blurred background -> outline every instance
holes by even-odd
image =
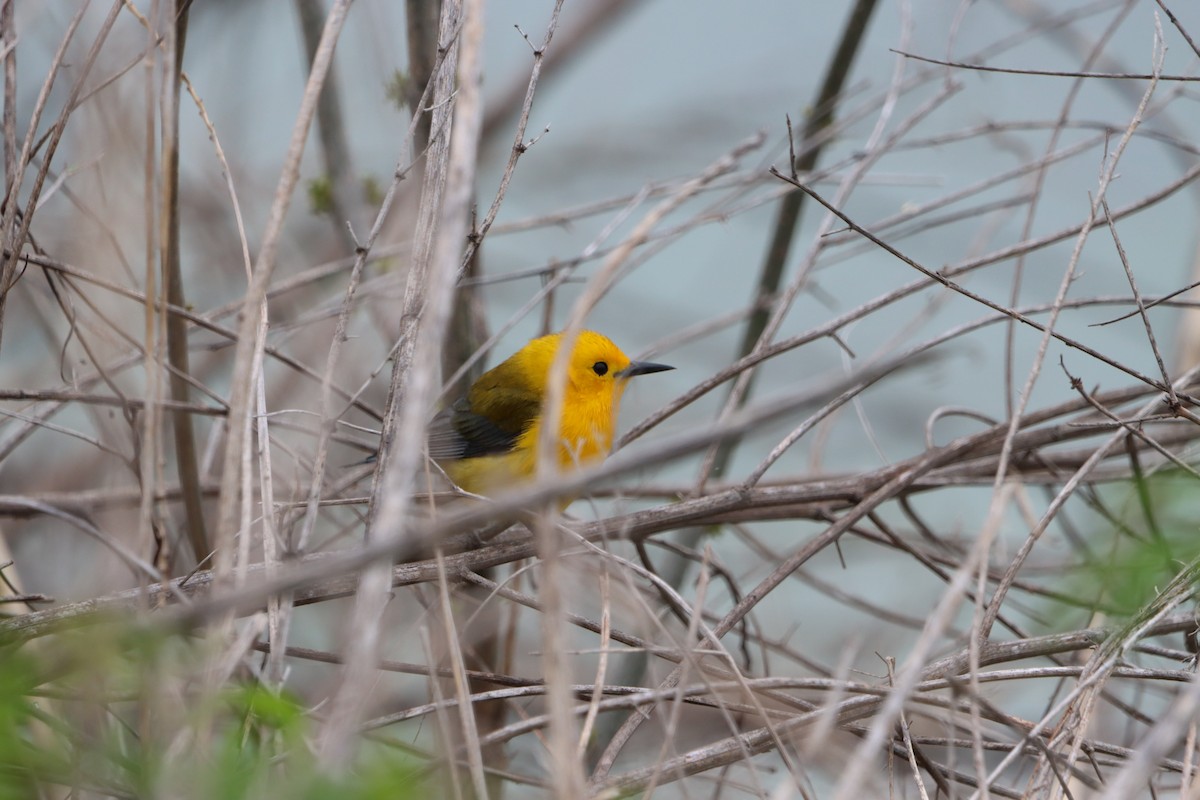
[[[1200,33],[1200,8],[1191,3],[885,0],[870,10],[806,184],[913,261],[1000,305],[1045,323],[1056,296],[1065,304],[1054,328],[1094,354],[1052,340],[1041,355],[1042,333],[937,284],[806,199],[776,286],[755,302],[788,184],[768,172],[805,156],[805,133],[855,3],[589,0],[565,3],[536,88],[521,155],[492,226],[462,283],[475,312],[471,334],[451,333],[468,353],[496,334],[483,363],[492,366],[532,337],[561,327],[590,277],[654,205],[734,151],[735,162],[656,226],[586,321],[630,353],[677,367],[630,385],[621,412],[623,433],[741,358],[756,307],[779,315],[771,341],[813,337],[757,366],[748,404],[816,392],[940,336],[931,357],[892,373],[814,425],[763,473],[760,485],[790,487],[878,474],[960,436],[1081,398],[1070,379],[1096,393],[1163,378],[1144,325],[1135,311],[1130,281],[1100,210],[1089,236],[1078,235],[1102,190],[1140,296],[1152,301],[1191,285],[1197,261],[1197,53],[1186,32]],[[6,300],[0,344],[0,525],[13,592],[38,593],[62,605],[130,588],[145,580],[107,541],[117,541],[174,576],[194,568],[169,421],[157,446],[152,542],[145,539],[141,411],[86,398],[140,398],[147,392],[145,291],[160,292],[164,61],[151,55],[149,25],[162,33],[167,4],[21,0],[10,15],[15,143],[44,135],[69,109],[33,209],[26,206],[51,145],[40,146],[16,191],[39,263],[23,263]],[[278,526],[295,526],[308,493],[321,414],[320,380],[351,269],[396,170],[414,163],[365,265],[333,376],[341,402],[322,499],[359,498],[321,514],[308,552],[348,547],[359,538],[370,479],[348,467],[377,446],[421,188],[421,143],[409,137],[413,91],[409,14],[427,4],[360,0],[351,7],[304,156],[270,288],[264,385]],[[233,341],[250,265],[257,257],[328,2],[205,1],[189,8],[179,105],[178,209],[182,304],[208,326],[189,326],[191,401],[216,409],[231,392]],[[882,505],[868,532],[821,550],[754,610],[752,672],[833,672],[875,682],[885,671],[880,654],[903,659],[947,589],[945,574],[884,540],[921,541],[924,525],[962,558],[991,517],[994,468]],[[1165,540],[1191,532],[1187,475],[1147,489],[1128,480],[1167,463],[1156,453],[1110,466],[1110,479],[1071,498],[1023,566],[1014,614],[1029,635],[1096,625],[1104,591],[1094,578],[1119,531],[1146,525],[1143,491],[1157,492]],[[489,3],[483,45],[484,121],[475,186],[478,220],[492,204],[509,160],[531,69],[554,8],[548,0]],[[704,495],[744,481],[816,405],[756,427],[704,482],[703,452],[633,474],[570,508],[588,521]],[[785,557],[829,525],[837,509],[663,533],[726,569],[701,601],[719,617]],[[1032,480],[1002,513],[990,561],[996,581],[1072,471]],[[1147,312],[1168,377],[1196,366],[1193,314],[1186,293]],[[631,452],[721,422],[727,383],[686,405],[629,445]],[[298,610],[288,643],[335,652],[342,643],[349,600]],[[193,414],[203,511],[213,515],[225,426],[219,414]],[[411,618],[423,598],[397,597],[381,651],[414,662],[427,657]],[[536,620],[511,622],[508,669],[538,675]],[[311,707],[334,680],[329,666],[295,662],[286,685]],[[1012,714],[1037,720],[1056,690],[1047,684],[990,695]],[[383,709],[426,702],[426,678],[382,678],[374,700]],[[653,558],[689,600],[696,598],[695,565],[659,548]],[[598,617],[601,600],[595,570],[579,565],[572,611]],[[577,682],[588,683],[596,665],[596,636],[575,630]],[[815,797],[838,780],[837,757],[825,753],[808,776]],[[974,617],[968,603],[939,641],[940,653],[961,645]],[[633,602],[621,622],[653,639],[660,621]],[[905,56],[1061,74],[985,72]],[[539,758],[520,748],[512,769],[537,772]],[[763,768],[767,787],[787,775],[786,759]],[[1183,463],[1192,460],[1188,432],[1168,448]],[[1154,692],[1140,701],[1151,718],[1171,700]],[[643,686],[665,678],[673,664],[650,663]],[[567,280],[535,303],[530,298],[564,273]],[[679,780],[660,796],[696,796]],[[1176,774],[1158,796],[1184,796]],[[1140,735],[1132,729],[1110,737],[1132,747]],[[1161,587],[1160,558],[1144,580]],[[681,733],[672,753],[697,745]],[[1032,463],[1054,450],[1018,452]],[[629,768],[660,756],[649,747]],[[707,720],[696,739],[726,724]]]

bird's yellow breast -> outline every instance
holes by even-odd
[[[621,388],[618,383],[610,392],[579,392],[568,389],[564,399],[559,428],[558,465],[560,470],[567,471],[605,458],[611,449],[616,422],[616,414]],[[447,474],[458,486],[472,493],[487,494],[533,479],[538,473],[536,456],[541,429],[540,417],[522,433],[515,447],[507,453],[456,460],[442,464]]]

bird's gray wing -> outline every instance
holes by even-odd
[[[428,445],[430,456],[437,460],[466,458],[507,453],[514,448],[520,436],[540,411],[540,403],[521,401],[517,398],[508,398],[511,402],[497,404],[498,415],[490,416],[471,411],[468,398],[462,398],[435,416],[428,427]]]

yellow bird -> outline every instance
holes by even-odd
[[[487,494],[532,478],[537,474],[536,452],[549,376],[563,334],[552,334],[532,340],[506,360],[481,376],[464,396],[439,413],[430,424],[428,439],[429,454],[458,486],[472,493]],[[596,332],[582,331],[576,339],[567,368],[559,431],[558,462],[563,470],[605,458],[611,449],[620,399],[629,377],[673,369],[668,365],[631,361],[610,339]]]

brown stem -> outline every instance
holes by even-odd
[[[178,5],[174,21],[174,53],[162,123],[162,203],[160,255],[166,304],[186,308],[180,255],[178,111],[182,68],[190,3],[185,0]],[[202,504],[203,494],[191,413],[177,409],[172,415],[176,461],[184,503],[187,535],[197,562],[203,561],[210,551]],[[186,319],[169,313],[166,317],[167,355],[173,369],[170,376],[171,397],[177,404],[191,403],[188,377],[190,370]]]
[[[7,52],[4,62],[4,105],[2,122],[3,128],[4,152],[5,186],[10,186],[15,174],[17,154],[16,121],[16,34],[14,14],[15,0],[5,0],[0,7],[0,44]]]
[[[422,118],[416,128],[413,145],[415,154],[424,151],[428,145],[430,133],[430,118],[422,107],[422,99],[425,88],[431,81],[438,58],[438,36],[441,1],[433,2],[429,0],[406,0],[407,43],[409,55],[409,67],[406,85],[406,101],[413,116]]]
[[[336,66],[331,63],[317,106],[317,129],[323,166],[329,189],[329,205],[327,212],[342,243],[348,250],[353,251],[357,245],[348,223],[352,226],[361,219],[361,192],[355,182],[355,171],[346,135],[335,71]],[[310,70],[317,52],[325,22],[325,12],[322,0],[295,0]]]

